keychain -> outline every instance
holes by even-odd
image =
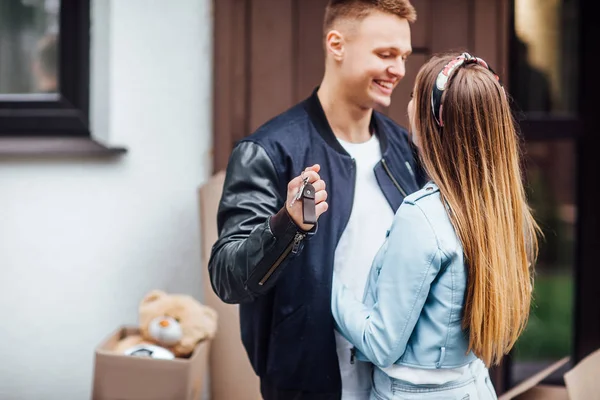
[[[308,177],[304,177],[304,170],[301,175],[303,182],[299,189],[297,194],[292,200],[290,207],[292,207],[295,202],[302,199],[303,207],[303,224],[316,224],[315,193],[315,189],[313,185],[308,182]]]

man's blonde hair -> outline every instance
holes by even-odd
[[[329,31],[337,20],[342,19],[349,19],[358,21],[364,18],[371,12],[375,10],[394,15],[407,20],[411,23],[415,23],[417,16],[416,11],[409,0],[330,0],[326,8],[323,26],[325,35]]]

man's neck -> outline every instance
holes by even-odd
[[[373,110],[362,108],[348,101],[345,96],[339,95],[342,91],[333,84],[324,79],[317,93],[317,95],[322,106],[326,117],[334,133],[337,138],[352,143],[362,143],[367,141],[371,138],[370,125]]]

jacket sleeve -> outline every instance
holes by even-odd
[[[212,288],[221,300],[227,303],[239,303],[250,302],[273,287],[292,255],[297,254],[301,249],[306,232],[300,230],[292,220],[284,206],[285,201],[279,194],[278,176],[272,161],[262,146],[253,142],[243,141],[236,146],[232,153],[229,162],[217,216],[218,238],[212,249],[208,267]]]
[[[393,364],[402,356],[428,296],[430,287],[441,267],[441,255],[433,229],[420,207],[411,203],[404,203],[399,210],[390,231],[388,239],[389,243],[380,265],[375,265],[374,268],[380,268],[375,290],[376,301],[372,307],[368,307],[354,297],[347,287],[334,276],[332,299],[332,311],[338,331],[347,339],[365,356],[374,364],[381,368],[386,368]]]

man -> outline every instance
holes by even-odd
[[[42,93],[55,93],[58,88],[58,42],[57,35],[53,34],[48,34],[41,39],[38,44],[36,56],[33,62],[33,74],[35,81],[36,91]]]
[[[371,379],[371,365],[354,360],[351,345],[335,331],[330,305],[333,271],[361,298],[368,272],[375,254],[384,241],[396,210],[407,195],[419,189],[423,182],[405,130],[373,109],[390,106],[392,91],[405,74],[405,62],[411,51],[409,23],[416,21],[416,12],[408,0],[330,0],[326,10],[324,29],[326,56],[325,74],[320,85],[309,98],[266,123],[254,133],[237,144],[231,155],[218,214],[219,239],[214,245],[209,264],[212,287],[222,301],[239,304],[242,340],[254,369],[261,380],[261,391],[264,399],[368,399]],[[314,185],[317,225],[304,224],[301,200],[294,200],[305,176]]]

